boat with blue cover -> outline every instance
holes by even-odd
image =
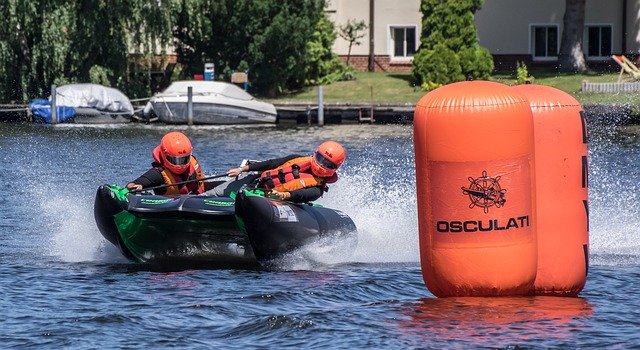
[[[68,84],[56,88],[56,123],[102,124],[127,123],[131,121],[135,111],[128,97],[117,89],[96,84]],[[33,119],[38,122],[52,124],[52,97],[48,99],[36,99],[31,101],[28,106]]]

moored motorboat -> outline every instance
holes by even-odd
[[[144,114],[148,116],[152,113],[156,115],[159,122],[170,124],[188,124],[188,88],[192,87],[192,123],[197,124],[217,124],[221,125],[244,124],[272,124],[276,122],[277,116],[277,110],[272,104],[258,100],[234,84],[215,81],[175,81],[163,91],[153,96],[144,108]]]

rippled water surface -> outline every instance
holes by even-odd
[[[0,176],[5,195],[0,198],[0,311],[0,348],[344,348],[640,348],[640,297],[636,290],[640,279],[639,132],[634,127],[592,129],[589,151],[591,265],[586,287],[579,298],[434,298],[425,287],[420,273],[415,200],[415,177],[411,126],[345,125],[318,127],[181,128],[191,137],[198,157],[207,174],[219,174],[245,158],[264,159],[296,152],[308,153],[325,138],[343,141],[349,153],[340,180],[318,203],[347,212],[359,228],[359,242],[355,253],[326,256],[312,249],[279,262],[278,267],[268,270],[202,269],[167,272],[130,263],[100,235],[93,220],[93,200],[96,188],[103,183],[123,184],[145,171],[151,163],[150,152],[169,127],[137,125],[94,127],[0,124],[0,154],[5,170]]]

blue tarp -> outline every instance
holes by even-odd
[[[33,116],[39,120],[46,123],[51,123],[51,104],[49,100],[45,99],[35,99],[30,102],[28,106]],[[64,122],[74,117],[76,113],[75,108],[67,106],[57,106],[57,122]]]

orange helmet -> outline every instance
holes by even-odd
[[[339,143],[332,141],[327,141],[322,143],[314,153],[312,158],[311,167],[312,172],[317,176],[322,177],[329,177],[334,175],[336,171],[344,161],[346,156],[345,150]]]
[[[187,136],[180,132],[169,132],[161,139],[160,146],[160,153],[162,160],[162,165],[175,174],[181,174],[189,167],[192,150],[192,144]]]

